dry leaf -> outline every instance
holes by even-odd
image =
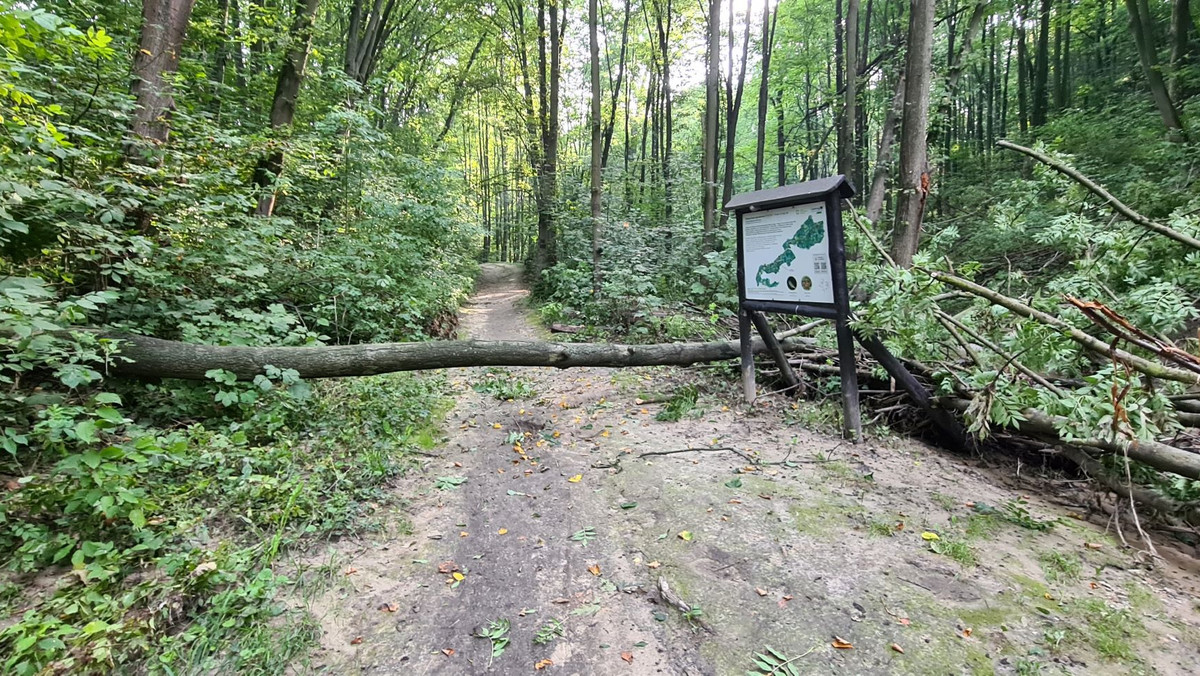
[[[358,636],[354,638],[350,641],[351,646],[352,645],[358,645],[362,643],[363,642],[363,638],[362,636]]]
[[[905,523],[902,521],[898,521],[895,527],[896,531],[902,531],[905,527]]]
[[[495,429],[502,429],[502,425],[499,423],[493,423],[492,427]]]
[[[693,535],[691,531],[684,530],[677,534],[679,538],[685,541],[690,541],[693,539]]]
[[[568,482],[573,483],[579,483],[582,479],[582,475],[580,474],[576,474],[568,479]]]
[[[936,533],[927,531],[921,534],[922,539],[926,541],[937,541],[941,539]]]
[[[730,504],[742,504],[742,501],[741,501],[737,499],[731,499],[727,502]]]
[[[911,623],[909,618],[905,617],[904,618],[900,618],[898,621],[899,624],[907,626]]]
[[[443,649],[441,652],[445,655],[449,657],[449,656],[453,656],[455,654],[455,650],[450,648],[446,648],[448,649]]]
[[[840,649],[853,649],[853,645],[849,642],[839,637],[835,637],[831,644],[833,648]]]
[[[459,570],[459,566],[453,561],[445,561],[439,565],[437,570],[441,574],[446,575]]]
[[[633,654],[630,652],[622,652],[620,656],[622,660],[626,661],[627,663],[632,664],[633,660]]]
[[[570,599],[564,598],[565,597],[560,597],[552,600],[551,602],[555,604],[566,604],[570,603]]]
[[[970,637],[972,634],[972,629],[970,628],[964,628],[962,631],[962,636],[965,637]]]
[[[594,576],[600,576],[601,572],[600,566],[598,564],[594,564],[587,567],[587,570]]]
[[[397,612],[399,608],[398,604],[392,603],[383,603],[378,606],[378,610],[392,613]]]
[[[553,666],[553,661],[547,658],[536,662],[534,666],[535,670],[542,670],[549,666]]]
[[[469,534],[468,531],[460,531],[460,537],[464,537],[462,538],[468,537]]]
[[[759,494],[759,498],[766,500],[771,500],[772,496],[768,494]]]
[[[1100,543],[1090,543],[1084,542],[1084,546],[1089,549],[1097,550],[1101,549],[1103,545]]]
[[[460,572],[452,572],[452,578],[456,581],[462,582],[465,578],[465,575]]]
[[[344,574],[347,575],[352,575],[357,573],[358,572],[356,568],[351,567],[346,570]]]
[[[498,529],[498,535],[504,535],[508,533],[508,529],[506,528],[502,528]]]
[[[652,561],[647,564],[647,567],[652,569],[656,569],[660,567],[661,563],[658,561]]]
[[[462,463],[460,462],[454,462],[453,465],[454,467],[459,468],[463,467]]]
[[[761,597],[765,597],[766,596],[768,592],[765,590],[761,588],[756,588],[755,590],[757,594]]]
[[[892,643],[890,646],[891,649],[896,652],[901,654],[905,653],[902,647],[895,643]]]

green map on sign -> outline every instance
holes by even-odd
[[[785,265],[790,265],[796,258],[793,247],[800,249],[809,249],[824,240],[824,230],[823,223],[815,221],[810,215],[792,237],[784,242],[780,255],[771,262],[760,266],[756,275],[757,286],[770,288],[777,287],[780,283],[767,275],[776,275]]]

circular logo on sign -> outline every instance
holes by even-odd
[[[787,286],[789,290],[795,290],[797,287],[797,281],[795,277],[789,276],[786,281]]]
[[[801,285],[805,291],[811,290],[812,286],[813,286],[811,278],[806,276],[801,279]]]

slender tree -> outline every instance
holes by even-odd
[[[899,267],[911,267],[918,246],[926,200],[930,189],[927,161],[927,137],[929,97],[931,81],[931,62],[935,11],[934,0],[912,0],[907,43],[908,47],[905,69],[905,84],[900,155],[900,188],[895,229],[891,246],[891,256]]]
[[[592,224],[593,293],[599,294],[601,277],[600,267],[601,261],[602,213],[602,151],[603,139],[601,115],[600,63],[599,50],[598,25],[598,0],[589,0],[588,5],[591,98],[590,115],[591,144],[590,149],[590,213]]]
[[[289,127],[293,122],[300,88],[312,38],[314,20],[320,0],[297,0],[290,32],[290,46],[279,69],[269,122],[273,130]],[[283,169],[284,152],[282,146],[276,144],[265,157],[260,160],[254,171],[254,184],[262,191],[255,209],[255,215],[266,217],[272,215],[276,204],[277,193],[273,190],[267,191],[274,183]]]
[[[717,191],[716,174],[718,135],[720,59],[720,18],[721,0],[708,0],[707,32],[705,102],[703,140],[702,173],[702,236],[703,240],[702,252],[712,251],[715,246],[715,228],[717,212]]]

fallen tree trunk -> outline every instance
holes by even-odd
[[[1117,455],[1123,455],[1159,470],[1176,474],[1200,481],[1200,455],[1156,441],[1143,440],[1131,441],[1122,439],[1110,440],[1097,438],[1065,440],[1060,437],[1057,426],[1059,419],[1036,409],[1026,409],[1021,412],[1026,419],[1014,427],[1022,433],[1044,438],[1054,442],[1080,448],[1093,448]],[[970,406],[969,400],[957,398],[944,398],[939,403],[946,408],[965,412]]]
[[[120,356],[109,365],[110,374],[128,377],[203,380],[211,369],[224,369],[245,381],[263,373],[266,366],[295,370],[301,378],[332,378],[370,375],[400,371],[478,366],[621,367],[664,365],[679,365],[735,359],[740,355],[739,342],[679,343],[639,345],[513,341],[438,341],[411,343],[391,343],[312,347],[253,347],[200,345],[133,335],[108,335],[120,342]],[[811,349],[811,340],[791,340],[782,342],[781,349],[791,352]],[[753,342],[754,353],[765,353],[767,348],[761,339],[756,338]]]

